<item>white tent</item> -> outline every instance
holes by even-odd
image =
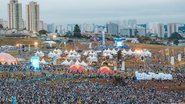
[[[61,65],[68,66],[72,65],[71,64],[71,62],[68,62],[66,59],[65,61],[61,63]]]
[[[57,43],[53,41],[45,41],[42,43],[47,44],[49,44],[50,47],[53,47],[51,46]]]
[[[75,63],[75,65],[80,65],[81,63],[77,60]]]
[[[87,58],[88,61],[93,62],[97,62],[98,61],[97,57],[92,56],[94,57],[90,56]]]
[[[47,62],[43,59],[39,62],[42,64],[48,64],[48,62]]]
[[[79,64],[86,67],[87,66],[89,65],[83,61]]]
[[[37,51],[35,54],[35,56],[44,57],[44,53],[41,51]]]
[[[150,72],[148,73],[143,73],[145,72],[141,73],[140,73],[137,71],[136,70],[135,75],[137,80],[153,80],[151,79],[160,80],[172,80],[173,78],[174,77],[170,74],[158,73],[158,74]]]

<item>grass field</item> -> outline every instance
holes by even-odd
[[[34,42],[38,42],[40,45],[41,41],[37,39],[29,39],[15,38],[3,38],[1,39],[0,40],[0,46],[5,45],[10,45],[23,44],[28,45],[31,44],[29,45],[34,45]]]

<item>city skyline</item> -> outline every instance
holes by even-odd
[[[48,23],[60,24],[85,23],[105,24],[107,21],[118,20],[137,19],[138,23],[159,22],[165,23],[180,22],[184,23],[185,21],[184,6],[183,8],[185,1],[183,0],[164,0],[162,1],[158,0],[152,1],[154,0],[138,0],[137,2],[134,0],[108,0],[110,1],[104,0],[99,1],[97,0],[77,0],[79,1],[70,0],[66,1],[62,0],[42,1],[44,0],[19,0],[19,2],[22,2],[23,18],[25,21],[26,19],[26,5],[31,1],[35,1],[39,4],[41,8],[40,7],[41,20],[43,20]],[[8,20],[8,5],[9,0],[1,0],[0,3],[0,18],[2,18],[6,20]]]

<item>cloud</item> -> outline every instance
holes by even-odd
[[[61,24],[66,23],[80,22],[81,23],[85,22],[104,23],[112,19],[121,19],[119,20],[133,18],[137,19],[142,22],[159,21],[164,20],[161,22],[176,22],[174,21],[181,22],[185,22],[185,13],[184,15],[185,7],[184,9],[185,0],[35,0],[33,1],[37,1],[40,5],[41,18],[45,21],[49,23],[57,23]],[[0,0],[0,14],[1,12],[0,17],[7,18],[7,4],[9,0]],[[23,13],[25,16],[25,4],[32,0],[22,0],[23,6]],[[2,3],[3,6],[1,6]]]

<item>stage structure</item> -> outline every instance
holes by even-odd
[[[31,59],[31,66],[34,67],[34,71],[35,71],[39,70],[40,66],[40,58],[36,56],[33,56]]]
[[[105,33],[106,32],[102,31],[102,45],[105,46]]]
[[[124,38],[114,38],[115,44],[116,47],[119,48],[124,48],[125,45],[124,42],[126,39]]]

